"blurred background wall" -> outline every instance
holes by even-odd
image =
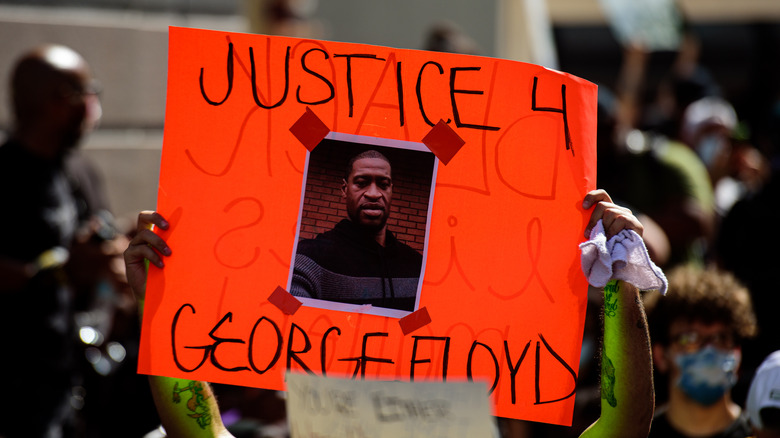
[[[0,131],[7,132],[10,126],[7,84],[12,61],[25,49],[48,41],[69,45],[84,55],[102,84],[103,118],[99,129],[87,138],[83,147],[103,171],[113,210],[118,217],[133,222],[137,210],[154,208],[165,106],[168,25],[245,32],[291,34],[333,40],[418,49],[423,48],[431,25],[445,21],[462,30],[473,53],[542,64],[612,87],[620,67],[622,50],[611,30],[598,0],[333,0],[290,0],[0,0]],[[780,2],[773,0],[682,0],[678,4],[702,43],[700,62],[710,70],[742,118],[748,118],[772,97],[767,91],[780,75]],[[653,64],[660,72],[672,61],[662,53],[655,55]]]

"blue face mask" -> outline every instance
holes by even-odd
[[[718,135],[710,134],[701,139],[697,144],[695,150],[707,168],[710,168],[725,148],[726,144],[725,139]]]
[[[680,369],[681,374],[676,384],[685,394],[702,405],[709,406],[721,399],[724,394],[734,386],[737,380],[736,372],[741,358],[738,351],[731,351],[723,352],[711,346],[707,346],[701,350],[691,353],[680,354],[675,357],[675,361]]]

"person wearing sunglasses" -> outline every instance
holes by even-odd
[[[739,405],[732,400],[731,390],[736,383],[742,354],[741,343],[755,335],[757,328],[749,291],[729,273],[712,268],[706,269],[687,266],[670,271],[668,295],[659,299],[656,293],[645,296],[655,369],[659,375],[656,389],[658,400],[664,400],[661,391],[668,390],[668,400],[657,409],[649,437],[701,437],[742,438],[750,436],[751,431],[746,417]]]

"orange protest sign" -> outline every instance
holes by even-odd
[[[157,209],[172,223],[169,231],[159,231],[174,251],[163,270],[150,267],[139,364],[142,373],[283,390],[287,370],[324,376],[425,381],[479,380],[486,382],[496,415],[561,424],[570,424],[584,321],[587,285],[579,265],[579,248],[588,214],[580,207],[585,193],[595,187],[596,86],[574,76],[523,63],[480,57],[280,37],[170,28],[167,109]],[[349,158],[367,150],[379,151],[380,156],[369,154],[349,165]]]

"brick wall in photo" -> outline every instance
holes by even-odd
[[[332,229],[335,224],[347,217],[345,203],[341,190],[342,182],[349,159],[366,148],[367,146],[329,140],[323,140],[310,156],[300,232],[300,239],[310,239],[321,233]],[[424,248],[424,242],[433,164],[433,154],[399,149],[374,147],[390,159],[392,166],[393,188],[393,196],[388,226],[398,239],[422,253]]]

